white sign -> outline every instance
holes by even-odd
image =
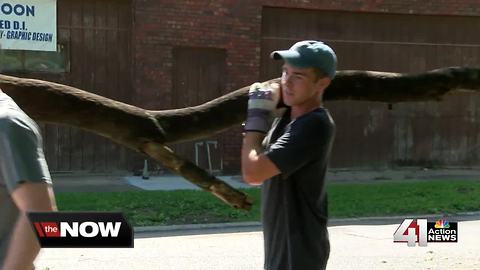
[[[56,0],[0,0],[0,49],[26,50],[45,51],[56,51],[57,47],[56,14]]]

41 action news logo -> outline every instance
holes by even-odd
[[[33,228],[42,247],[133,247],[133,232],[130,225],[121,213],[103,212],[37,212],[35,213],[28,213]]]
[[[427,219],[405,219],[398,227],[394,234],[394,242],[400,242],[404,243],[406,242],[409,247],[414,247],[417,242],[419,246],[427,246],[427,242],[458,242],[458,226],[457,222],[452,222],[442,219],[438,220],[435,222],[428,222]]]

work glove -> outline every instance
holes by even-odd
[[[280,85],[277,83],[258,83],[258,82],[251,85],[249,92],[249,99],[248,104],[247,119],[243,130],[247,132],[250,131],[258,132],[266,134],[270,128],[272,118],[277,110],[277,106],[279,102],[281,93],[280,90]]]

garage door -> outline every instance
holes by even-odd
[[[296,41],[306,39],[319,39],[332,46],[337,53],[340,70],[352,69],[415,73],[448,66],[477,66],[480,61],[480,17],[432,16],[345,12],[273,8],[264,8],[262,14],[261,71],[262,80],[280,76],[280,65],[267,57],[272,50],[288,48]],[[445,165],[478,165],[480,161],[478,150],[480,146],[479,126],[480,98],[470,93],[446,97],[443,102],[425,102],[397,104],[391,107],[383,103],[348,101],[325,102],[337,123],[337,134],[331,163],[333,167],[380,167],[400,165],[430,166]]]

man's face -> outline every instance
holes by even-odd
[[[321,94],[328,84],[329,80],[328,78],[321,78],[317,80],[317,77],[314,72],[313,68],[298,68],[285,63],[283,69],[281,81],[282,91],[282,96],[284,104],[288,106],[299,106],[319,100]]]

